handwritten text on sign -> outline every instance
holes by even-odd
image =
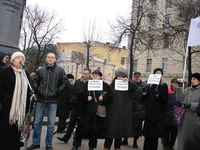
[[[159,74],[151,74],[148,79],[147,85],[148,84],[154,84],[159,85],[161,80],[161,76],[163,75]]]
[[[102,91],[103,89],[103,81],[101,80],[89,80],[88,83],[88,91]]]
[[[120,91],[128,91],[129,86],[128,85],[128,80],[115,80],[115,90]]]

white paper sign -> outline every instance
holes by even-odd
[[[188,42],[188,46],[192,46],[190,47],[196,46],[200,46],[200,17],[196,17],[198,18],[191,19],[191,21],[189,33]]]
[[[148,84],[154,84],[159,85],[161,80],[162,75],[160,74],[151,74],[148,79],[147,85]]]
[[[128,91],[129,85],[128,87],[129,83],[128,85],[128,80],[115,80],[115,90],[118,91]]]
[[[103,81],[101,80],[89,80],[88,83],[88,91],[102,91],[103,89]]]

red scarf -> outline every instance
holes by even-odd
[[[175,94],[176,90],[174,86],[173,88],[172,84],[169,88],[168,86],[168,94],[170,95]]]

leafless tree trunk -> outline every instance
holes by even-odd
[[[94,44],[97,40],[98,42],[99,36],[99,35],[96,31],[96,25],[95,21],[90,21],[88,27],[87,31],[86,29],[85,31],[83,37],[84,35],[84,43],[86,47],[86,68],[88,69],[90,68],[89,63],[90,65],[90,54],[91,56],[90,52],[91,46],[92,48]]]
[[[27,6],[25,9],[24,14],[22,32],[21,39],[21,43],[24,51],[26,55],[30,60],[31,64],[33,70],[37,69],[37,67],[43,63],[43,60],[46,53],[49,45],[54,43],[55,39],[58,38],[58,34],[61,32],[62,28],[60,20],[56,20],[58,19],[52,14],[42,9],[37,6],[31,7]],[[34,53],[34,57],[32,56]]]

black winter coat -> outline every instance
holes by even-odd
[[[37,81],[37,87],[35,87],[39,102],[46,102],[57,103],[60,95],[63,91],[65,85],[64,84],[64,77],[65,73],[63,69],[62,68],[57,66],[58,65],[50,66],[46,65],[44,66],[38,70],[37,75],[36,83]]]
[[[88,89],[88,85],[87,87],[88,82],[84,82],[80,80],[78,80],[75,84],[74,95],[75,93],[74,101],[76,102],[77,106],[77,111],[79,112],[80,120],[81,134],[82,138],[88,138],[92,136],[98,138],[103,138],[103,136],[105,136],[106,123],[104,118],[99,119],[96,114],[98,105],[102,105],[106,107],[107,110],[109,106],[112,99],[112,95],[110,86],[106,83],[103,83],[103,91],[93,91],[89,92]],[[103,101],[98,101],[100,94],[104,95],[103,96]],[[88,97],[89,96],[93,97],[92,98],[89,102]],[[97,101],[95,101],[96,98]]]
[[[15,74],[12,68],[10,67],[0,71],[0,106],[1,104],[0,113],[0,148],[4,148],[7,150],[19,150],[20,146],[20,133],[16,124],[12,125],[9,125],[9,115],[12,103],[12,99],[14,91],[15,85]],[[27,105],[28,107],[29,103],[27,100]],[[9,143],[9,144],[6,143],[10,142]]]
[[[166,113],[167,109],[168,95],[168,88],[167,84],[162,84],[158,86],[156,85],[148,85],[147,89],[147,93],[144,97],[145,105],[145,111],[146,113],[144,127],[144,136],[147,137],[162,137],[164,133],[165,121]]]
[[[108,111],[108,121],[107,136],[113,138],[132,137],[135,135],[135,130],[134,132],[135,126],[134,128],[135,122],[133,116],[133,112],[136,88],[137,87],[133,84],[129,82],[129,90],[127,91],[116,91],[115,88],[115,84],[114,82],[111,84],[113,96],[113,99]]]

